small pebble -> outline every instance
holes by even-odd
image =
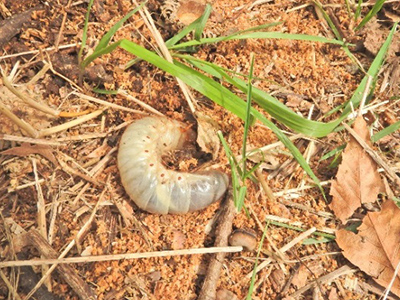
[[[257,245],[257,239],[255,234],[254,233],[247,230],[239,229],[235,229],[229,237],[228,241],[230,246],[242,246],[245,250],[249,251],[253,251],[256,249]]]

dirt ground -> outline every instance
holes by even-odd
[[[46,2],[38,0],[23,1],[1,0],[0,11],[2,21],[32,8],[13,36],[5,39],[1,34],[2,49],[0,63],[3,72],[13,75],[13,84],[24,94],[59,111],[71,113],[58,118],[25,104],[4,85],[0,86],[0,99],[15,115],[29,123],[38,131],[64,124],[82,115],[105,109],[80,125],[47,134],[41,138],[25,139],[29,135],[4,115],[0,113],[0,151],[12,150],[0,155],[0,261],[45,258],[35,245],[14,245],[16,223],[26,232],[35,229],[47,233],[46,239],[57,256],[73,243],[66,257],[131,253],[210,247],[214,244],[214,234],[220,201],[203,210],[182,215],[156,215],[142,211],[131,201],[122,187],[116,163],[118,142],[125,128],[131,121],[152,113],[124,95],[102,95],[93,92],[93,88],[125,91],[168,117],[193,125],[193,117],[176,79],[142,60],[124,72],[124,65],[134,58],[122,48],[94,60],[80,82],[77,60],[87,8],[87,2],[61,0]],[[255,54],[254,85],[272,95],[301,115],[326,122],[337,118],[338,113],[324,118],[325,113],[344,103],[351,97],[364,75],[338,45],[287,40],[260,39],[223,42],[199,47],[192,55],[240,73],[249,74],[251,52]],[[334,241],[308,244],[296,243],[285,253],[276,251],[298,237],[300,232],[289,228],[269,224],[260,256],[260,263],[269,258],[273,261],[257,274],[252,299],[378,299],[382,291],[371,279],[347,261]],[[98,299],[196,299],[202,286],[211,254],[68,264],[72,271]],[[249,213],[242,211],[235,216],[232,227],[255,232],[258,243],[271,216],[282,222],[288,219],[304,229],[314,228],[332,234],[341,225],[332,213],[318,188],[312,188],[313,182],[280,145],[266,153],[260,176],[276,196],[270,199],[260,183],[247,182],[248,192],[245,204]],[[218,0],[211,3],[214,11],[205,30],[206,36],[220,36],[267,23],[281,22],[268,30],[335,38],[316,6],[301,1],[237,1]],[[362,66],[367,70],[398,16],[399,2],[393,1],[385,5],[383,11],[360,32],[354,33],[355,22],[349,16],[344,1],[321,1],[345,39],[356,45],[350,49]],[[397,121],[400,115],[398,86],[400,39],[397,31],[383,71],[379,77],[372,105],[379,105],[368,114],[377,132]],[[322,156],[344,143],[349,137],[342,131],[320,139],[298,138],[293,140],[324,186],[329,201],[329,181],[336,175],[337,165],[332,159],[320,160]],[[247,295],[256,256],[256,251],[227,254],[218,283],[219,290],[232,292],[241,300]],[[95,0],[90,18],[85,56],[91,53],[105,32],[135,6],[129,1]],[[242,152],[243,122],[236,116],[194,91],[197,109],[215,121],[236,156]],[[24,299],[40,278],[40,267],[30,267],[1,269],[0,299]],[[147,6],[164,41],[175,35],[183,25],[176,17],[177,2],[150,0]],[[157,45],[139,14],[134,14],[115,35],[113,41],[125,38],[151,49]],[[52,273],[46,284],[51,293],[39,289],[35,299],[80,299],[69,283],[60,275],[64,271]],[[258,123],[250,128],[248,145],[256,149],[279,141],[270,130]],[[376,144],[398,166],[399,136],[398,131]],[[229,175],[231,170],[222,146],[215,160],[209,162]],[[295,134],[281,124],[275,123],[291,137]],[[351,268],[335,278],[331,272]],[[85,99],[82,94],[100,99],[107,103]],[[190,159],[191,167],[198,167],[198,160]],[[361,11],[364,16],[371,6],[365,5]],[[234,294],[219,299],[234,299]]]

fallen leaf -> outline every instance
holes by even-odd
[[[383,203],[381,212],[369,212],[364,219],[362,224],[358,229],[358,234],[342,229],[337,231],[336,236],[336,240],[338,244],[343,251],[343,255],[353,264],[372,277],[379,284],[384,287],[388,286],[394,275],[394,271],[400,260],[400,210],[393,201],[389,200]],[[396,276],[391,291],[400,297],[400,278],[398,273]]]
[[[0,154],[5,155],[26,156],[30,155],[31,154],[38,154],[42,156],[51,162],[55,165],[59,165],[58,164],[57,160],[53,153],[53,149],[50,146],[37,144],[38,145],[31,145],[28,143],[22,143],[21,146],[11,148],[4,151],[0,152]]]
[[[171,248],[174,250],[184,249],[185,244],[186,242],[186,238],[185,234],[181,231],[177,230],[173,230],[172,242],[171,243]]]
[[[181,3],[179,8],[178,9],[177,13],[177,17],[180,22],[185,25],[188,25],[193,22],[200,17],[201,17],[204,12],[206,5],[200,1],[195,1],[191,0],[193,1],[185,1]]]
[[[217,135],[217,125],[215,121],[211,118],[205,115],[200,113],[196,113],[197,120],[198,124],[198,129],[197,142],[200,147],[204,152],[211,153],[213,158],[215,159],[219,152],[220,147],[220,143],[219,139]]]
[[[295,274],[292,281],[292,284],[298,289],[306,285],[308,278],[308,277],[310,274],[310,273],[305,265],[300,265],[299,269]]]
[[[270,278],[273,290],[278,293],[281,292],[285,284],[286,280],[284,272],[280,269],[276,269],[271,273]]]
[[[377,166],[373,159],[368,155],[355,139],[351,137],[350,141],[347,145],[342,155],[342,162],[338,170],[336,178],[332,183],[330,193],[333,197],[330,207],[338,218],[344,223],[354,212],[358,208],[363,204],[375,202],[377,197],[378,193],[384,191],[384,187],[383,182],[377,170]],[[358,134],[362,138],[371,146],[370,137],[366,123],[362,117],[358,117],[354,124],[354,129]]]

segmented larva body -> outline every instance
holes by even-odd
[[[118,166],[122,183],[127,193],[140,208],[149,212],[162,214],[173,213],[179,214],[202,209],[221,198],[228,186],[229,181],[227,175],[215,170],[211,171],[192,173],[179,172],[166,169],[162,162],[162,156],[165,152],[183,147],[185,141],[188,137],[188,130],[184,130],[183,125],[179,122],[168,118],[152,117],[146,117],[131,124],[126,130],[121,138],[118,155]]]

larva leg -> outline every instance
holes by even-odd
[[[182,147],[190,133],[184,130],[179,122],[165,118],[148,117],[135,122],[127,128],[121,139],[118,157],[118,165],[122,183],[126,191],[135,203],[141,208],[149,212],[162,214],[171,213],[182,213],[202,209],[221,198],[228,186],[229,182],[227,175],[218,171],[211,171],[199,173],[184,173],[166,169],[162,163],[162,156],[165,152]]]

